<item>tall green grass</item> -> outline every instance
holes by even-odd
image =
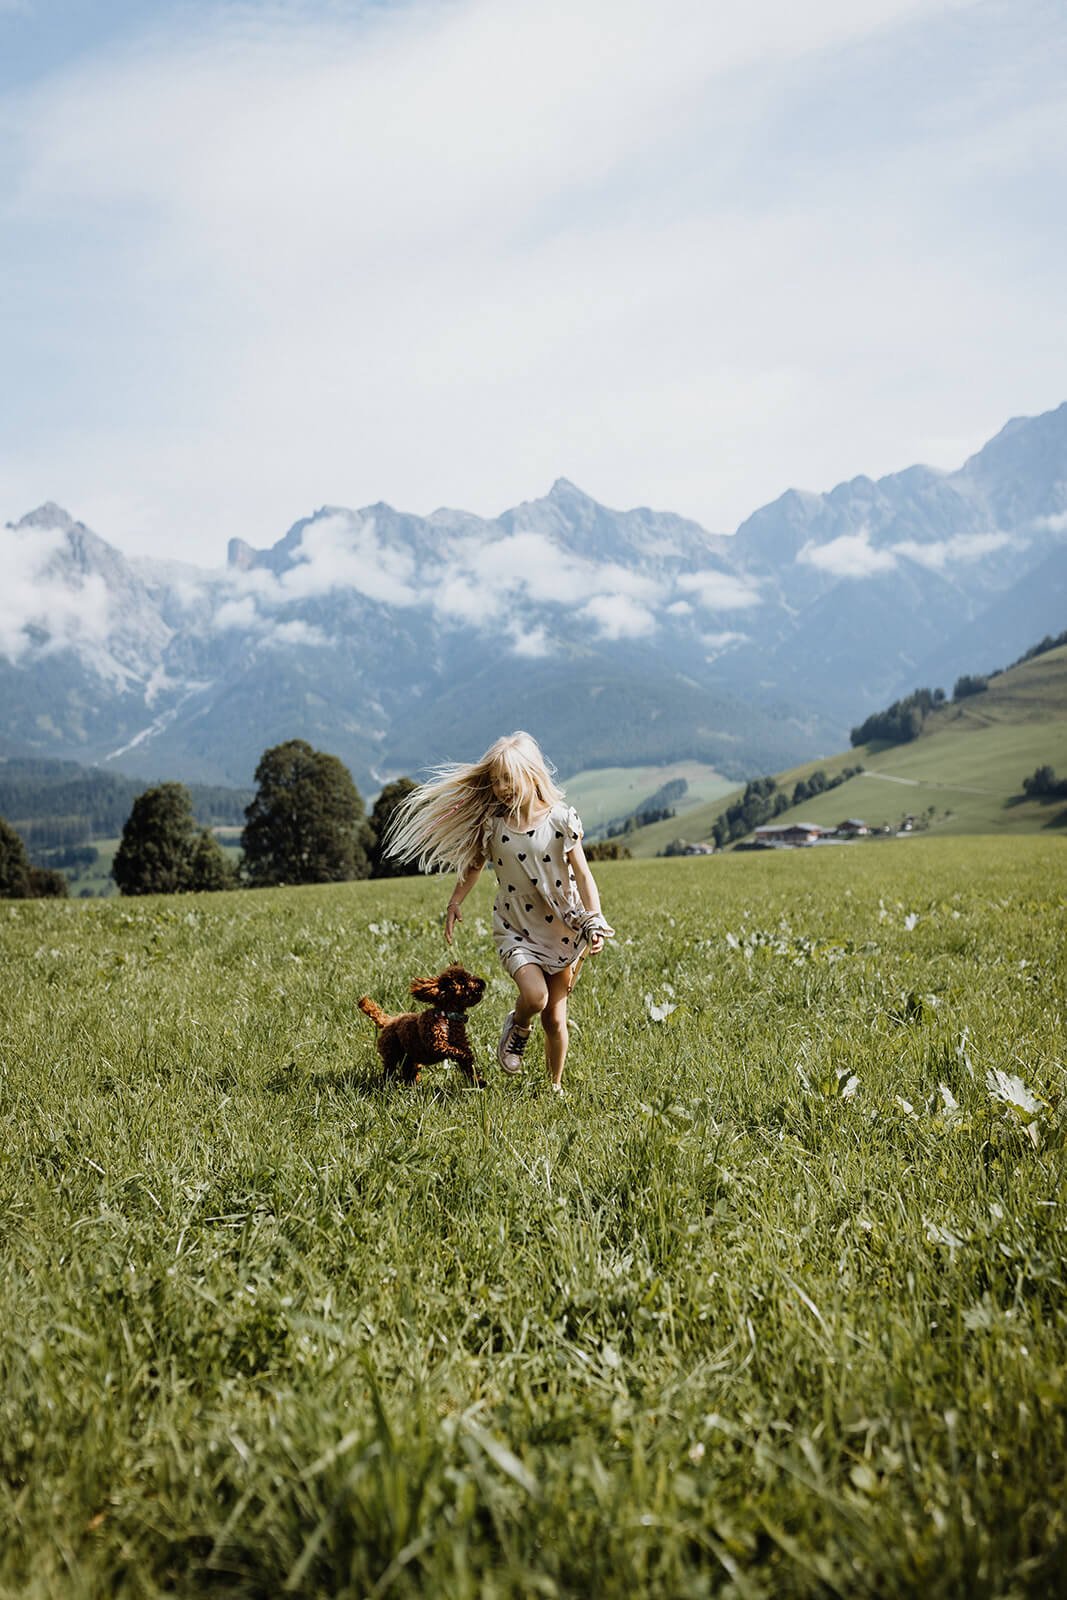
[[[1064,1086],[1064,852],[1059,840],[921,840],[867,849],[602,866],[597,872],[618,943],[582,971],[563,1102],[546,1093],[538,1049],[523,1078],[469,1093],[458,1072],[433,1068],[417,1090],[382,1089],[362,992],[400,1010],[410,977],[442,966],[443,883],[419,881],[129,902],[32,902],[0,907],[0,1092],[6,1133],[0,1167],[0,1595],[541,1596],[1044,1595],[1063,1591],[1065,1513]],[[491,956],[488,882],[466,904],[458,954],[494,981],[470,1028],[488,1065],[511,988]]]

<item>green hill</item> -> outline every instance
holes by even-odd
[[[684,778],[687,785],[686,793],[675,803],[679,815],[711,801],[719,801],[733,792],[735,784],[706,763],[692,760],[654,766],[610,767],[584,770],[567,777],[563,784],[569,801],[577,807],[588,831],[592,832],[610,821],[627,815],[670,780]]]
[[[796,782],[821,767],[831,778],[843,768],[861,761],[866,771],[827,793],[792,808],[776,820],[813,821],[830,827],[851,816],[877,827],[897,827],[906,815],[929,819],[931,828],[947,833],[1023,833],[1067,824],[1067,808],[1062,801],[1035,801],[1023,795],[1022,780],[1041,765],[1050,765],[1067,778],[1067,645],[1034,657],[990,678],[985,692],[943,705],[929,714],[918,738],[903,745],[870,744],[812,761],[778,775],[779,786],[790,794]],[[679,817],[641,829],[626,840],[635,856],[654,856],[679,834],[692,842],[707,840],[719,812],[743,791],[740,787]]]

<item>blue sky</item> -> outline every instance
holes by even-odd
[[[1067,300],[1064,295],[1067,14],[1057,0],[811,0],[804,8],[782,0],[539,0],[407,0],[401,3],[127,3],[121,0],[0,0],[0,521],[54,498],[124,549],[218,564],[232,535],[263,546],[316,506],[386,501],[422,513],[445,503],[492,515],[567,476],[608,504],[671,508],[722,532],[790,485],[820,489],[861,472],[877,475],[920,460],[951,469],[1015,414],[1035,414],[1067,399]]]

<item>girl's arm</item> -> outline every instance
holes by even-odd
[[[478,880],[484,865],[484,861],[480,859],[471,865],[457,884],[448,903],[445,918],[445,933],[446,943],[451,945],[456,922],[462,921],[460,906]]]
[[[602,914],[599,892],[588,863],[581,842],[575,843],[569,853],[570,861],[579,895],[586,910],[593,913]],[[605,933],[593,933],[589,946],[590,953],[598,953],[603,949],[606,937],[611,936],[615,931],[605,922]]]

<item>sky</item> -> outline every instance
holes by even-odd
[[[1052,0],[656,0],[153,0],[0,0],[0,522],[53,499],[125,552],[221,565],[231,536],[263,548],[317,507],[388,503],[423,515],[444,504],[492,517],[567,477],[604,504],[676,511],[722,533],[791,486],[823,491],[862,472],[874,477],[920,461],[952,470],[1014,415],[1036,415],[1067,399],[1066,8]]]

